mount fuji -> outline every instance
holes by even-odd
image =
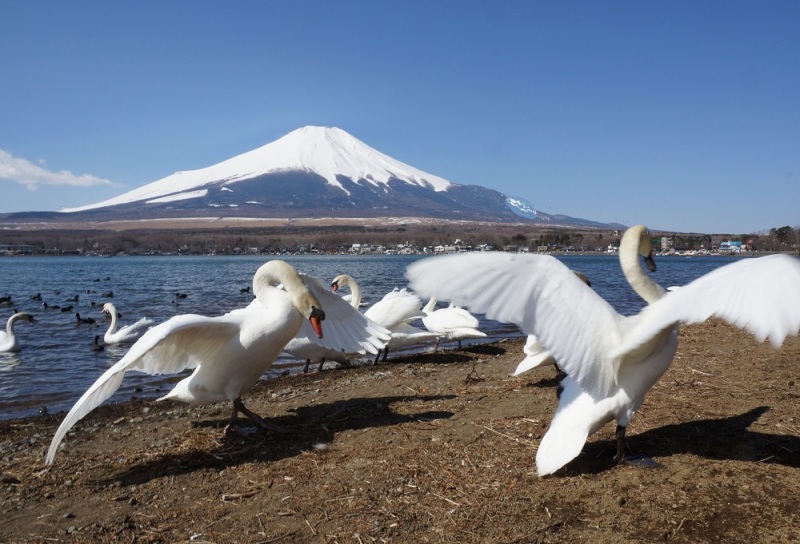
[[[608,226],[600,223],[538,212],[527,202],[481,186],[456,184],[408,165],[376,150],[339,128],[308,126],[295,130],[273,142],[206,168],[178,172],[108,200],[84,206],[60,210],[57,214],[65,219],[101,221],[106,220],[180,218],[214,216],[261,218],[376,217],[423,217],[497,222],[532,221],[557,225]]]

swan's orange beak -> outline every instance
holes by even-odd
[[[317,308],[312,307],[312,311],[310,317],[309,315],[309,320],[315,332],[319,338],[323,338],[323,334],[321,325],[321,321],[325,320],[325,315],[323,311]]]
[[[338,282],[333,282],[332,284],[331,282],[331,287],[332,291],[337,292],[339,287],[339,286]]]

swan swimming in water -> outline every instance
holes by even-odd
[[[170,399],[192,404],[203,404],[230,401],[234,404],[229,426],[235,425],[239,411],[261,427],[276,430],[285,430],[268,422],[244,406],[240,397],[251,389],[289,341],[298,334],[314,335],[331,345],[382,345],[388,338],[388,333],[365,319],[337,296],[329,291],[317,280],[297,273],[295,269],[283,261],[273,260],[261,266],[253,277],[253,289],[256,299],[247,307],[216,317],[193,315],[178,315],[150,329],[134,344],[123,358],[104,373],[83,395],[72,408],[55,433],[46,456],[46,464],[51,464],[66,433],[73,425],[108,398],[118,389],[125,373],[131,369],[151,374],[173,374],[188,368],[194,369],[193,373],[176,384],[170,392],[158,400]],[[327,318],[324,339],[321,322]]]
[[[24,312],[15,312],[7,321],[6,332],[0,331],[0,352],[16,352],[20,350],[21,346],[18,339],[15,335],[13,330],[14,326],[17,321],[26,321],[32,323],[36,323],[36,319],[31,315]]]
[[[758,341],[769,340],[777,349],[787,336],[800,332],[800,260],[783,254],[746,259],[719,268],[675,290],[666,292],[638,267],[625,270],[630,284],[649,304],[635,316],[622,316],[555,258],[544,255],[518,255],[497,253],[434,257],[409,265],[407,272],[412,288],[421,293],[453,300],[498,321],[515,323],[528,333],[535,334],[568,375],[561,383],[563,389],[556,412],[535,456],[539,476],[551,474],[579,455],[588,437],[612,419],[617,421],[617,463],[627,462],[624,444],[625,429],[651,387],[666,372],[677,350],[679,325],[704,322],[713,315],[753,334]],[[647,230],[639,227],[630,236],[646,236]]]
[[[154,320],[147,318],[143,318],[133,324],[117,329],[120,316],[114,304],[109,302],[104,304],[102,309],[102,313],[110,315],[111,319],[111,323],[104,335],[103,339],[105,344],[132,343],[139,339],[147,330],[155,324]]]
[[[391,291],[365,311],[364,315],[389,330],[392,336],[383,351],[383,361],[387,360],[389,350],[434,340],[438,337],[436,333],[409,325],[412,321],[423,318],[425,314],[421,311],[421,301],[418,296],[404,288]],[[347,274],[342,274],[333,279],[331,286],[335,292],[344,287],[349,287],[351,291],[350,303],[357,309],[361,303],[361,289],[356,280]],[[377,364],[380,356],[378,352],[373,364]]]

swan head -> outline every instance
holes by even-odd
[[[323,338],[321,323],[325,318],[325,314],[319,301],[311,292],[295,269],[285,261],[274,260],[266,263],[259,268],[253,279],[253,293],[262,303],[269,298],[269,288],[274,288],[282,285],[284,290],[290,297],[295,308],[309,321],[318,337]]]
[[[32,323],[36,323],[37,321],[34,316],[24,312],[19,312],[14,314],[12,317],[14,317],[15,321],[20,320],[28,321],[28,322]]]
[[[346,274],[342,274],[334,278],[331,283],[331,289],[335,292],[341,288],[346,286],[350,286],[350,281],[352,278]]]
[[[101,313],[109,314],[113,314],[113,310],[115,310],[114,304],[110,303],[105,303],[102,308]]]
[[[635,225],[626,230],[622,238],[620,245],[620,254],[626,253],[635,253],[643,258],[646,266],[653,273],[656,269],[656,265],[653,256],[652,241],[649,229],[643,225]],[[625,250],[626,246],[632,248],[627,252]]]

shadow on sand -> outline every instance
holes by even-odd
[[[221,441],[219,447],[209,450],[193,450],[180,453],[165,453],[112,477],[95,483],[102,486],[117,481],[125,485],[141,484],[154,479],[188,473],[212,467],[219,470],[252,461],[271,462],[312,450],[318,445],[331,443],[338,432],[376,427],[383,427],[415,422],[450,418],[454,413],[445,411],[425,411],[413,414],[400,414],[390,409],[393,404],[411,402],[430,402],[455,398],[452,394],[435,396],[404,396],[357,398],[296,408],[293,415],[272,418],[268,421],[293,430],[287,434],[280,434],[259,430],[245,436],[234,433],[223,436],[222,429],[228,421],[210,420],[192,423],[196,427],[215,427],[220,429]]]
[[[749,430],[750,426],[762,415],[768,411],[769,407],[761,406],[740,415],[716,419],[708,419],[663,426],[627,438],[630,451],[648,455],[658,462],[677,454],[687,454],[705,458],[771,463],[792,467],[800,467],[800,437],[793,435],[768,434]],[[587,443],[580,456],[570,463],[560,472],[569,474],[598,473],[615,466],[616,443],[613,439]]]

